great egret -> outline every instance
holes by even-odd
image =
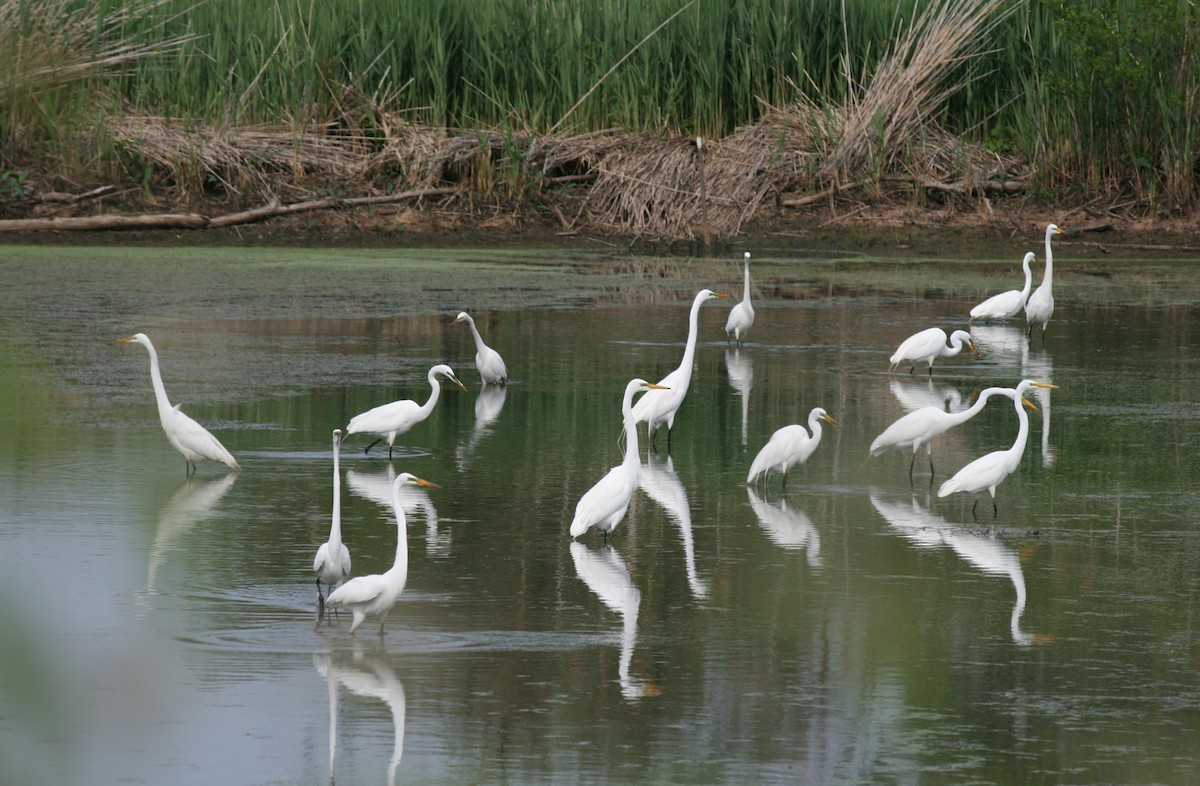
[[[460,312],[452,324],[466,322],[473,336],[477,349],[475,361],[483,384],[506,385],[508,374],[505,364],[499,353],[485,344],[478,330],[472,317],[465,312]]]
[[[750,252],[744,252],[744,291],[742,301],[733,306],[729,315],[725,329],[727,336],[732,333],[736,343],[740,344],[754,323],[755,314],[751,301],[751,283],[749,269]]]
[[[351,570],[351,556],[341,537],[341,509],[340,498],[341,486],[339,462],[342,433],[339,428],[332,431],[333,461],[333,499],[330,531],[328,540],[320,546],[315,556],[313,568],[315,573],[318,592],[318,624],[324,613],[325,602],[321,590],[321,581],[325,581],[327,591],[331,591],[342,584],[349,577]]]
[[[1025,280],[1023,290],[1011,290],[992,296],[970,310],[970,320],[978,319],[982,321],[1000,321],[1009,319],[1020,313],[1027,302],[1032,284],[1032,276],[1030,265],[1036,257],[1032,252],[1027,252],[1022,263]]]
[[[238,462],[216,437],[190,417],[182,412],[179,404],[172,407],[167,396],[161,375],[157,353],[150,339],[142,332],[119,340],[120,343],[138,343],[146,348],[150,356],[152,382],[162,427],[169,441],[185,458],[185,474],[189,474],[196,469],[196,463],[203,459],[220,462],[235,470],[241,470]]]
[[[1045,329],[1053,313],[1054,303],[1052,289],[1053,277],[1052,247],[1051,242],[1053,235],[1066,232],[1051,222],[1047,226],[1045,234],[1045,268],[1042,281],[1038,288],[1030,296],[1025,306],[1025,311],[1027,323],[1027,338],[1031,341],[1032,331],[1035,327],[1040,327],[1042,331],[1042,339],[1044,345]]]
[[[945,497],[953,493],[962,492],[977,495],[971,512],[974,518],[979,497],[985,489],[992,497],[994,518],[998,511],[995,501],[995,488],[1016,469],[1020,462],[1027,440],[1029,429],[1029,419],[1022,406],[1037,412],[1037,407],[1023,397],[1024,392],[1031,387],[1055,389],[1056,385],[1030,380],[1024,380],[1017,385],[1014,405],[1019,421],[1018,434],[1011,449],[989,453],[967,464],[939,488],[938,497]]]
[[[934,473],[932,458],[932,440],[951,428],[972,418],[982,410],[992,395],[1004,395],[1011,398],[1017,395],[1015,388],[992,387],[982,391],[971,407],[959,412],[946,412],[941,407],[927,406],[909,413],[896,420],[875,439],[870,447],[870,456],[878,456],[892,449],[912,449],[912,457],[910,461],[909,475],[911,483],[915,458],[921,447],[925,447],[930,464],[931,480]]]
[[[657,429],[665,423],[668,431],[668,453],[670,452],[671,432],[676,413],[685,399],[690,383],[694,361],[698,331],[698,315],[701,305],[707,300],[714,298],[730,298],[727,293],[716,293],[708,289],[703,289],[695,296],[689,315],[689,331],[684,354],[680,366],[660,380],[658,386],[639,400],[633,410],[635,423],[647,422],[648,436],[653,446]]]
[[[783,474],[782,488],[786,488],[787,473],[792,466],[806,461],[819,445],[822,435],[822,420],[836,428],[838,424],[823,408],[817,407],[810,411],[808,422],[811,435],[799,423],[785,426],[776,431],[754,459],[745,482],[750,485],[760,475],[773,470]]]
[[[637,430],[632,411],[632,400],[634,395],[641,391],[662,389],[661,385],[652,384],[636,377],[628,383],[623,396],[622,411],[626,444],[625,456],[622,464],[612,468],[606,475],[582,496],[577,504],[574,517],[569,531],[572,538],[578,538],[593,527],[601,529],[606,540],[624,516],[639,482],[640,464]]]
[[[429,417],[440,395],[441,387],[438,375],[445,376],[465,392],[466,388],[456,376],[449,365],[439,364],[431,368],[427,376],[431,389],[431,395],[423,406],[412,400],[402,400],[379,406],[353,417],[346,429],[346,434],[365,433],[378,434],[379,438],[366,447],[366,453],[383,439],[387,439],[390,460],[395,439]]]
[[[353,616],[350,632],[352,636],[368,615],[380,617],[380,636],[383,636],[387,616],[405,587],[408,573],[408,559],[406,519],[400,497],[400,486],[411,484],[438,489],[437,485],[408,473],[400,473],[393,484],[393,510],[397,524],[397,547],[393,567],[384,573],[353,578],[329,594],[325,604],[332,609],[348,608]]]
[[[930,328],[913,335],[903,341],[890,359],[890,370],[905,362],[912,362],[910,373],[915,373],[915,368],[918,362],[928,362],[931,377],[934,360],[938,357],[952,357],[960,353],[965,343],[978,358],[979,352],[969,333],[963,330],[955,330],[948,339],[945,331],[939,328]]]

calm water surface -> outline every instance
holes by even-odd
[[[726,260],[663,260],[537,254],[6,248],[0,258],[0,534],[0,783],[296,784],[355,783],[1194,783],[1200,781],[1200,534],[1198,530],[1200,285],[1186,262],[1072,276],[1071,246],[1057,248],[1056,311],[1044,345],[1026,346],[1019,326],[977,326],[981,357],[940,360],[932,378],[887,373],[887,357],[903,337],[929,326],[955,327],[983,296],[1018,285],[1020,255],[989,266],[756,257],[757,321],[746,347],[729,348],[722,334],[729,301],[705,304],[692,389],[676,423],[672,455],[646,451],[642,488],[609,546],[593,533],[574,543],[566,534],[576,499],[621,457],[619,399],[629,377],[658,378],[680,362],[691,295],[702,286],[739,292],[739,252]],[[342,452],[343,528],[357,574],[385,571],[396,549],[388,489],[395,472],[410,471],[443,486],[407,498],[410,580],[382,641],[369,622],[351,639],[347,619],[316,631],[312,555],[328,534],[332,480],[329,434],[356,413],[394,398],[426,398],[429,366],[450,362],[471,390],[448,389],[430,419],[399,440],[394,462],[350,436]],[[867,445],[893,420],[917,405],[965,406],[972,389],[1029,377],[1060,385],[1040,398],[1021,466],[998,490],[999,517],[972,519],[970,497],[937,498],[920,458],[912,486],[903,454],[867,459]],[[239,456],[240,474],[206,463],[192,479],[158,427],[145,350],[113,341],[140,330],[156,341],[168,393]],[[841,422],[782,491],[777,477],[752,489],[742,483],[753,455],[777,427],[800,420],[820,405]],[[941,439],[933,451],[939,482],[972,458],[1011,445],[1017,422],[1009,401],[996,398],[980,416]],[[452,316],[467,308],[510,367],[512,385],[481,393],[470,335]]]

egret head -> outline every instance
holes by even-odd
[[[431,482],[415,476],[410,473],[405,472],[398,475],[394,482],[394,488],[398,491],[403,485],[415,485],[430,488],[441,488],[438,484]]]

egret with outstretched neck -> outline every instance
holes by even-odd
[[[157,353],[150,339],[142,332],[119,340],[120,343],[138,343],[145,347],[149,353],[151,365],[151,377],[161,424],[169,442],[185,457],[185,475],[195,471],[198,460],[209,460],[223,463],[235,470],[241,470],[238,462],[216,437],[181,410],[181,405],[172,406],[167,396],[161,375]]]
[[[740,345],[754,323],[755,315],[754,309],[751,303],[751,282],[749,268],[750,252],[744,252],[744,289],[742,301],[733,306],[729,315],[725,329],[727,337],[732,334],[735,342]]]
[[[325,581],[326,591],[330,592],[345,582],[351,571],[351,558],[347,546],[342,542],[341,531],[341,514],[340,495],[341,487],[339,459],[342,436],[341,430],[335,429],[332,436],[333,454],[333,499],[330,532],[327,542],[320,546],[315,556],[313,569],[316,574],[316,581],[318,592],[318,625],[324,614],[325,600],[321,592],[321,581]]]
[[[427,376],[432,391],[424,405],[418,405],[414,400],[402,400],[379,406],[353,417],[346,428],[346,434],[365,433],[375,434],[380,437],[366,447],[365,453],[369,453],[370,449],[386,438],[388,446],[388,458],[392,459],[392,451],[396,437],[407,432],[417,424],[427,419],[432,412],[438,400],[441,390],[439,375],[446,377],[465,392],[467,388],[455,375],[450,366],[441,363],[431,368]]]
[[[1031,294],[1025,306],[1025,312],[1027,323],[1027,340],[1031,340],[1034,327],[1041,327],[1043,346],[1045,341],[1045,329],[1052,315],[1054,308],[1054,302],[1052,289],[1053,281],[1052,236],[1066,232],[1052,223],[1047,225],[1044,244],[1045,248],[1045,268],[1042,281],[1038,288]]]
[[[465,312],[460,312],[452,324],[466,322],[474,339],[477,349],[475,360],[483,385],[507,385],[508,375],[506,365],[498,352],[485,344],[477,328],[473,318]]]
[[[628,383],[623,396],[622,409],[626,449],[622,464],[612,468],[606,475],[582,496],[577,504],[569,532],[572,538],[578,538],[594,526],[602,532],[606,541],[624,516],[639,482],[641,465],[639,453],[637,429],[632,410],[632,399],[638,392],[664,389],[659,385],[652,384],[636,377]]]
[[[380,636],[384,636],[384,628],[387,617],[405,588],[408,574],[408,545],[405,514],[400,498],[400,488],[407,483],[432,488],[438,488],[437,484],[419,478],[409,473],[400,473],[393,483],[393,510],[397,526],[397,546],[393,566],[384,573],[353,578],[329,594],[325,604],[331,609],[348,608],[353,616],[350,632],[353,636],[367,616],[380,616]]]
[[[727,293],[716,293],[708,289],[703,289],[695,296],[689,315],[689,330],[684,354],[680,366],[660,380],[657,387],[652,389],[639,399],[633,410],[634,423],[647,423],[648,438],[653,446],[657,430],[665,423],[668,433],[668,454],[671,448],[671,434],[675,417],[687,394],[693,369],[698,333],[698,313],[704,302],[713,298],[730,298]]]

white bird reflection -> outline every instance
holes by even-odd
[[[1010,361],[1020,356],[1023,348],[1027,349],[1027,341],[1024,332],[1020,328],[1010,325],[980,324],[972,324],[971,333],[973,338],[980,349],[981,357],[988,361],[998,361],[1002,362]]]
[[[399,498],[406,517],[413,517],[419,512],[426,522],[427,527],[426,542],[426,552],[429,556],[444,557],[450,554],[452,533],[439,531],[438,512],[426,489],[412,484],[402,484],[399,490]],[[378,504],[391,514],[393,485],[396,475],[394,467],[389,463],[384,473],[365,473],[349,470],[346,476],[347,485],[352,492]]]
[[[403,685],[388,662],[378,654],[365,654],[357,641],[353,653],[338,652],[334,653],[323,652],[313,653],[314,666],[327,682],[330,708],[329,731],[329,783],[334,784],[337,742],[338,685],[360,696],[380,700],[387,704],[392,714],[394,735],[393,748],[388,767],[386,784],[395,784],[397,771],[403,755],[406,717],[406,699]]]
[[[630,674],[630,667],[637,636],[637,621],[641,597],[640,592],[633,584],[624,561],[611,545],[606,545],[595,551],[591,550],[581,542],[573,540],[569,545],[578,576],[599,598],[608,607],[622,615],[623,626],[618,674],[623,696],[628,699],[636,699],[654,692],[652,687],[643,680],[633,678]]]
[[[727,373],[731,387],[740,395],[742,407],[741,438],[741,445],[746,446],[748,442],[748,414],[750,394],[753,386],[753,364],[750,355],[739,347],[726,349],[725,360]]]
[[[787,500],[782,498],[776,503],[768,502],[759,495],[753,486],[747,486],[748,497],[752,508],[761,526],[771,541],[783,549],[798,551],[807,550],[807,561],[811,567],[820,569],[821,565],[820,546],[820,533],[806,513],[798,509],[789,508]]]
[[[1028,633],[1020,629],[1020,620],[1026,605],[1027,594],[1020,555],[998,539],[975,534],[947,522],[944,518],[921,506],[914,495],[910,501],[885,501],[873,490],[870,495],[871,502],[882,517],[906,539],[921,548],[932,549],[947,545],[971,565],[988,575],[1007,576],[1013,584],[1016,596],[1010,619],[1011,637],[1016,645],[1027,646],[1034,642],[1049,640],[1050,636]]]
[[[905,411],[911,412],[930,405],[951,413],[956,413],[969,407],[970,403],[964,401],[961,393],[956,387],[935,383],[934,379],[920,380],[902,380],[894,379],[889,382],[890,390]]]
[[[708,589],[696,574],[692,521],[686,491],[673,466],[673,460],[669,455],[665,461],[652,453],[642,467],[639,476],[639,486],[650,498],[666,511],[667,515],[678,527],[684,548],[686,572],[691,593],[697,599],[705,598]]]
[[[1021,361],[1022,377],[1053,383],[1053,360],[1044,348],[1036,351],[1031,350],[1027,342],[1021,341]],[[1042,417],[1041,449],[1043,467],[1051,467],[1055,462],[1055,452],[1051,447],[1049,442],[1051,419],[1050,407],[1052,390],[1048,388],[1033,388],[1033,392]]]
[[[176,548],[178,540],[196,524],[211,516],[218,502],[222,499],[239,477],[240,473],[231,473],[215,479],[202,479],[192,476],[181,483],[160,511],[155,539],[150,549],[146,584],[139,594],[140,606],[145,607],[145,596],[157,594],[157,574],[172,549]]]
[[[456,451],[456,465],[461,472],[468,467],[479,442],[492,431],[492,425],[499,416],[504,406],[508,389],[506,385],[487,384],[483,386],[475,402],[475,423],[472,432],[459,446]]]

